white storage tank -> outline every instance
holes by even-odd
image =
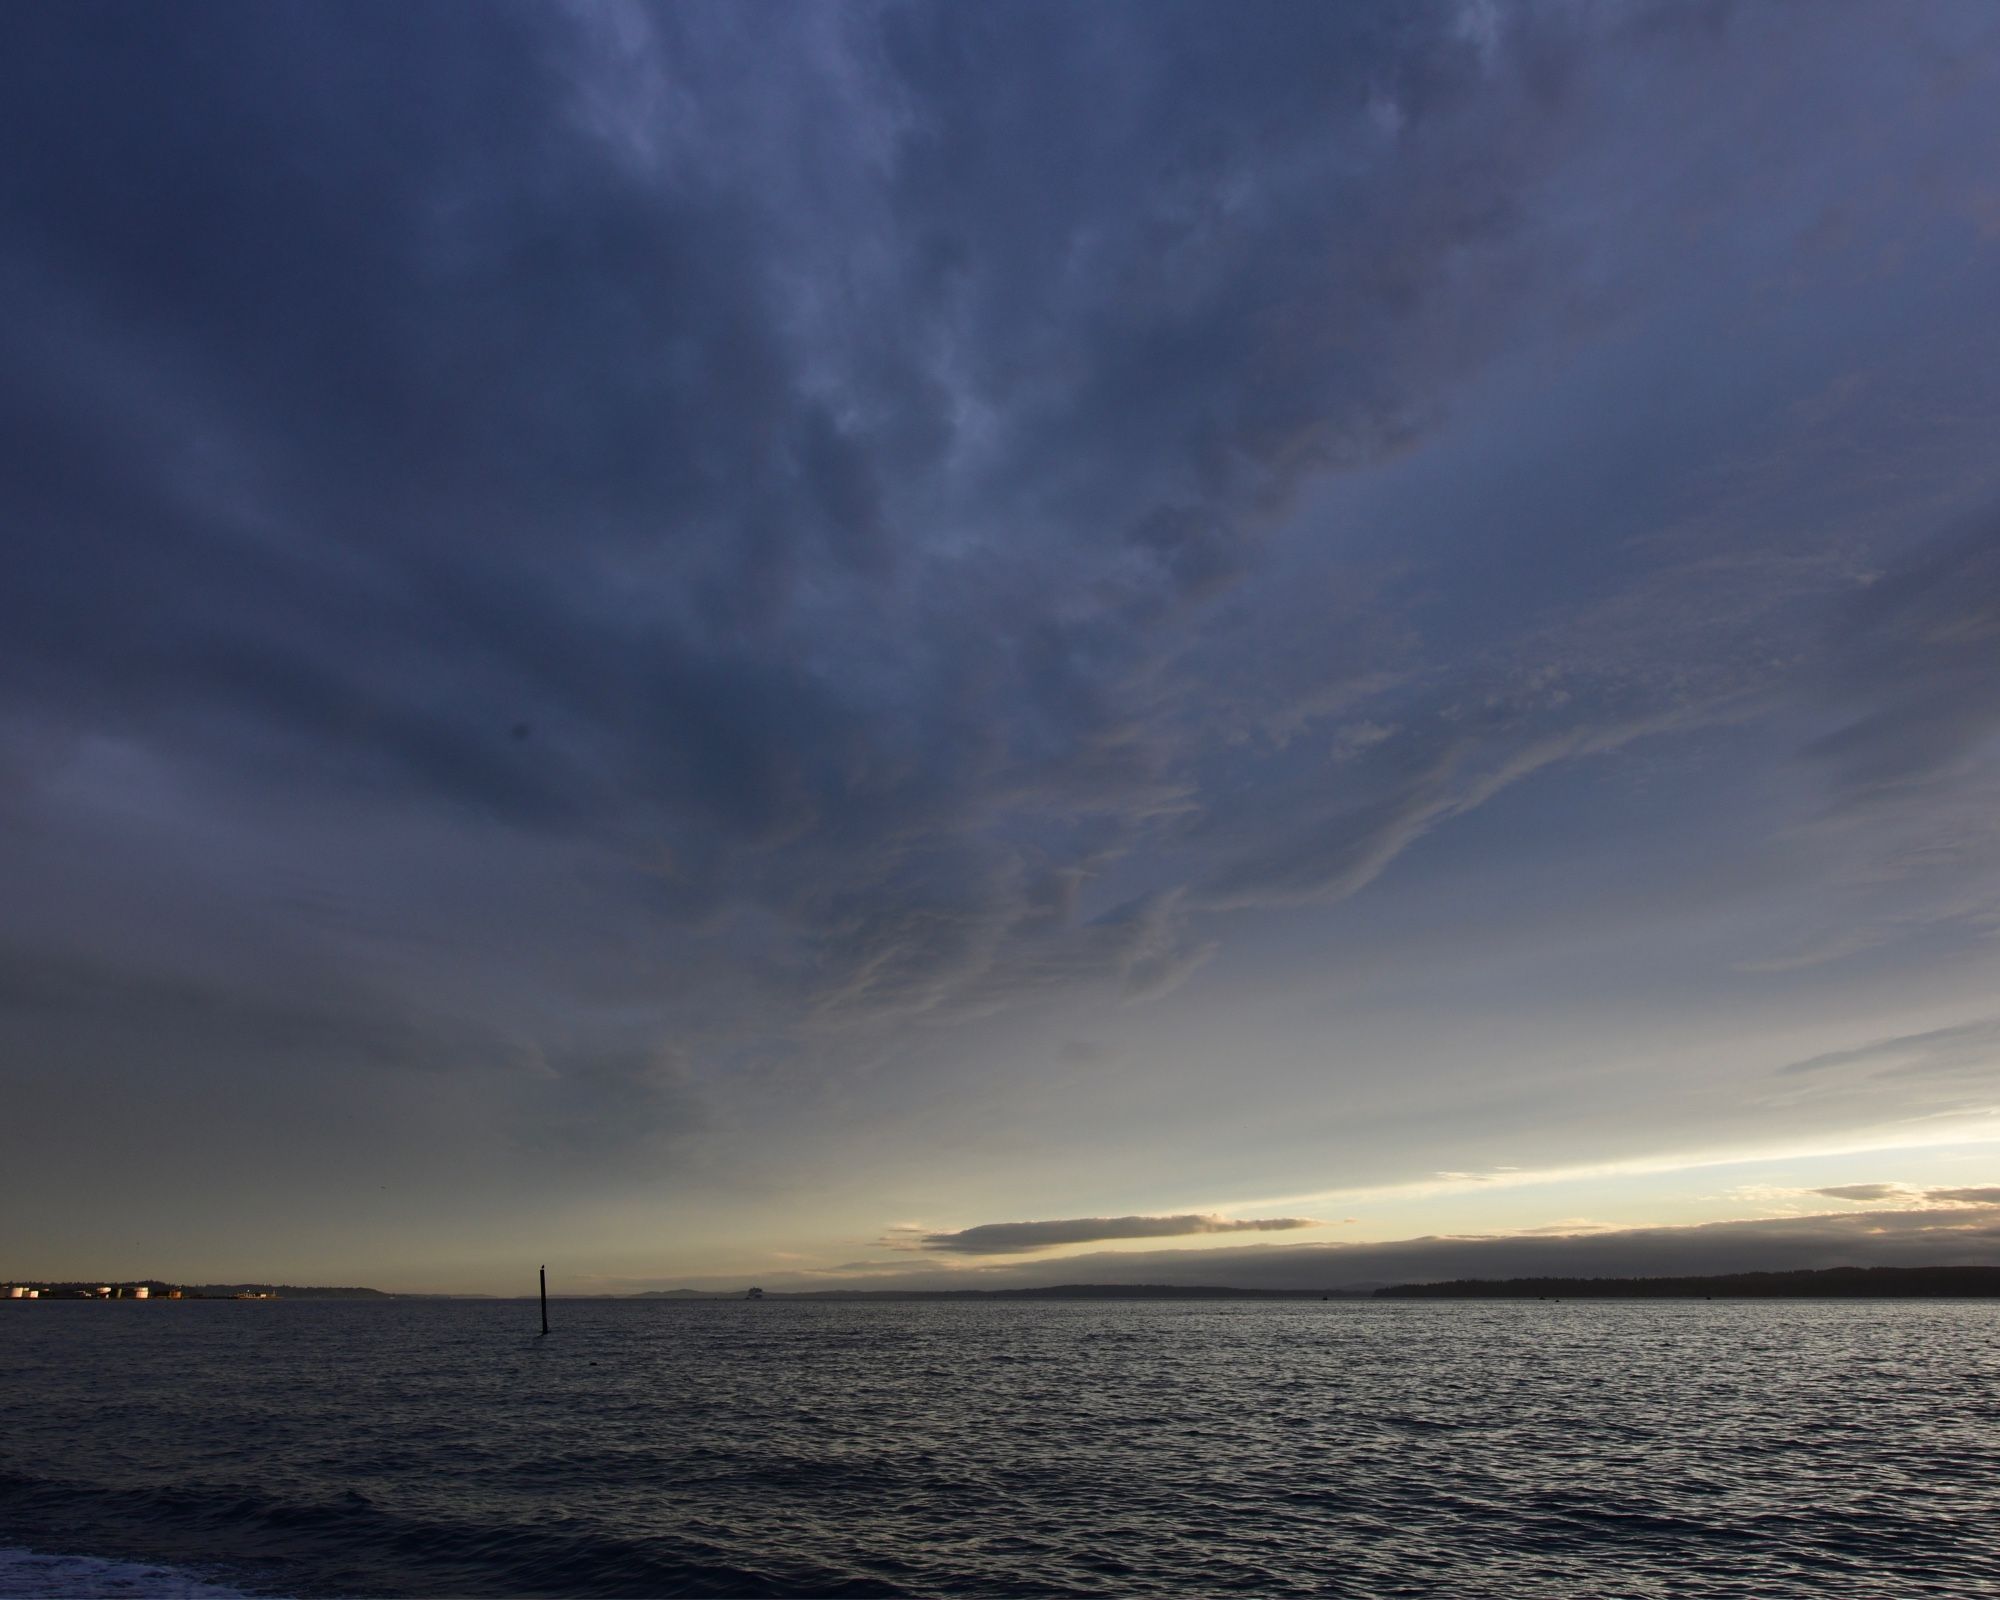
[[[10,1286],[7,1292],[9,1298],[28,1298],[28,1293],[25,1287],[19,1286]]]
[[[139,1299],[146,1299],[150,1298],[151,1291],[149,1286],[142,1285],[131,1288],[128,1292],[131,1297]]]

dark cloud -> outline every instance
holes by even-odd
[[[1816,1195],[1856,1202],[1879,1201],[1896,1198],[1909,1192],[1903,1186],[1896,1184],[1855,1184],[1818,1188],[1810,1191]]]
[[[400,1007],[388,996],[295,974],[259,973],[246,983],[239,976],[168,970],[156,962],[129,965],[100,957],[0,946],[0,1035],[18,1057],[41,1056],[57,1044],[72,1070],[89,1070],[100,1052],[111,1061],[141,1057],[155,1070],[184,1069],[207,1063],[242,1062],[314,1073],[436,1070],[490,1053],[496,1041],[491,1033],[469,1026],[442,1028],[424,1012]]]
[[[579,1171],[642,1172],[656,1180],[667,1174],[710,1129],[710,1114],[683,1053],[653,1041],[590,1050],[574,1049],[554,1059],[539,1060],[534,1089],[520,1097],[512,1130],[521,1147],[537,1156],[557,1158],[563,1165],[567,1182]]]
[[[630,1171],[845,1108],[835,1081],[893,1100],[883,1038],[917,1037],[936,1077],[980,1072],[960,1030],[1040,995],[1077,1007],[1054,1039],[1216,975],[1251,912],[1345,901],[1513,788],[1655,735],[1711,726],[1800,654],[1786,561],[1690,559],[1663,484],[1720,471],[1676,419],[1772,409],[1741,372],[1687,374],[1647,351],[1679,327],[1744,328],[1749,282],[1783,281],[1797,253],[1764,219],[1805,213],[1866,134],[1817,135],[1852,79],[1928,57],[1885,19],[1770,28],[1677,7],[1284,6],[1256,19],[1202,5],[855,6],[764,30],[731,4],[306,8],[227,0],[171,15],[85,0],[0,14],[0,487],[0,996],[10,1065],[119,1068],[148,1040],[162,1067],[269,1082],[458,1074],[497,1084],[511,1138],[581,1170],[596,1150]],[[1822,702],[1842,724],[1814,758],[1850,798],[1922,785],[1964,763],[1991,729],[1995,566],[1985,528],[1947,548],[1888,561],[1819,658]],[[1686,85],[1731,85],[1746,101],[1715,137],[1772,187],[1713,190],[1698,148],[1665,157],[1640,105],[1680,136]],[[1605,367],[1575,378],[1583,409],[1618,426],[1579,442],[1541,397],[1605,328]],[[1399,479],[1473,401],[1473,454]],[[1561,440],[1547,460],[1517,452],[1516,409]],[[1066,1067],[1141,1082],[1141,1050]],[[1647,294],[1696,285],[1659,333]],[[1974,1037],[1924,1047],[1970,1073]],[[1813,303],[1801,324],[1846,326],[1845,303]],[[1789,370],[1763,334],[1744,366]],[[1774,61],[1791,95],[1761,120]],[[1731,523],[1698,556],[1756,541]]]
[[[916,1241],[922,1249],[974,1255],[1018,1253],[1060,1245],[1124,1239],[1296,1230],[1319,1225],[1311,1218],[1228,1219],[1194,1214],[1177,1215],[1071,1219],[978,1225],[958,1232],[925,1234]]]
[[[1940,1207],[1573,1233],[1417,1239],[1390,1242],[1094,1254],[984,1269],[972,1280],[961,1271],[947,1277],[908,1277],[910,1285],[994,1286],[1081,1282],[1199,1284],[1303,1290],[1366,1287],[1392,1282],[1528,1276],[1652,1276],[1852,1266],[2000,1264],[2000,1205]]]
[[[1029,7],[990,17],[895,7],[749,51],[720,7],[646,14],[629,38],[532,8],[419,18],[385,6],[338,30],[291,11],[225,4],[170,29],[91,9],[9,19],[8,142],[36,157],[9,195],[10,527],[21,581],[0,602],[12,712],[69,734],[137,740],[292,806],[307,791],[367,813],[427,806],[678,863],[666,910],[758,903],[806,942],[818,1016],[901,1015],[1081,975],[1145,996],[1173,986],[1210,948],[1157,898],[1079,930],[1041,885],[1127,851],[1191,784],[1173,729],[1141,714],[1164,620],[1240,575],[1302,473],[1379,459],[1405,442],[1477,350],[1424,335],[1434,304],[1467,296],[1457,263],[1516,235],[1516,190],[1542,157],[1549,65],[1587,41],[1524,18],[1495,54],[1437,11],[1387,25],[1355,13],[1295,12],[1280,29],[1242,31],[1198,11]],[[667,127],[655,115],[668,82],[694,114]],[[895,248],[870,249],[856,219],[873,216]]]

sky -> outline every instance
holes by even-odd
[[[1983,2],[1682,3],[728,5],[77,4],[0,15],[0,1162],[0,1274],[354,1283],[460,1292],[629,1290],[1145,1281],[1320,1287],[1429,1275],[2000,1261],[2000,14]]]

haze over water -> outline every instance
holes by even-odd
[[[960,1596],[1210,1593],[1340,1596],[1967,1596],[2000,1587],[2000,1321],[1990,1303],[765,1303],[557,1302],[557,1333],[539,1341],[530,1303],[49,1304],[10,1318],[0,1350],[0,1541],[168,1564],[254,1592],[299,1596],[793,1594]]]

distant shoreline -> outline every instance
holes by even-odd
[[[1076,1284],[1026,1288],[988,1289],[841,1289],[764,1292],[759,1298],[765,1301],[861,1301],[1122,1300],[1178,1299],[1183,1300],[1279,1300],[1366,1299],[1371,1291],[1364,1289],[1251,1289],[1222,1286]],[[615,1298],[672,1301],[743,1301],[746,1292],[669,1290],[644,1292]]]
[[[1853,1268],[1849,1267],[1697,1276],[1643,1277],[1472,1279],[1388,1286],[1374,1291],[1376,1299],[1708,1299],[2000,1298],[2000,1266],[1969,1266]]]
[[[58,1280],[19,1278],[7,1280],[7,1284],[37,1291],[42,1299],[228,1300],[245,1297],[265,1299],[390,1299],[396,1296],[368,1287],[324,1287],[261,1283],[219,1284],[185,1284],[159,1279],[119,1280],[114,1279]],[[134,1294],[134,1290],[145,1290],[143,1295]]]
[[[1228,1300],[1317,1301],[1326,1300],[1619,1298],[1623,1299],[1952,1298],[2000,1298],[2000,1266],[1957,1266],[1936,1268],[1839,1268],[1679,1277],[1545,1278],[1408,1283],[1369,1288],[1265,1289],[1210,1286],[1082,1284],[1010,1289],[766,1291],[763,1300],[829,1301],[1146,1300]],[[742,1300],[742,1291],[650,1291],[622,1298],[687,1302]]]
[[[1941,1267],[1846,1267],[1694,1276],[1477,1279],[1403,1283],[1369,1287],[1274,1289],[1211,1285],[1085,1283],[1013,1288],[916,1289],[912,1288],[771,1290],[753,1297],[745,1290],[659,1290],[622,1294],[556,1294],[551,1300],[689,1303],[799,1302],[818,1303],[869,1302],[1286,1301],[1662,1299],[2000,1299],[2000,1266],[1960,1265]],[[148,1300],[227,1300],[239,1298],[364,1301],[408,1300],[505,1303],[534,1300],[535,1296],[383,1291],[371,1288],[256,1284],[177,1285],[158,1280],[128,1280],[115,1284],[19,1279],[11,1281],[40,1291],[42,1300],[99,1299],[105,1286],[130,1299],[135,1288],[149,1289]]]

